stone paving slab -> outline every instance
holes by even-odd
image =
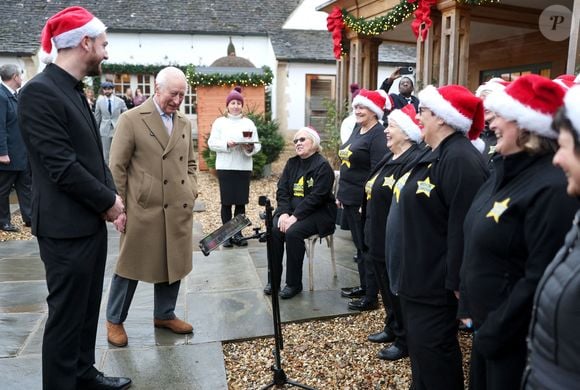
[[[247,250],[235,250],[213,251],[209,256],[205,256],[200,252],[194,252],[193,257],[193,269],[187,278],[187,292],[218,291],[222,291],[257,288],[261,286],[255,268]]]
[[[44,312],[48,310],[46,302],[46,298],[48,294],[48,290],[45,281],[22,281],[20,282],[4,282],[0,283],[0,313]]]
[[[223,341],[254,338],[273,335],[272,317],[270,307],[261,289],[218,292],[194,293],[187,295],[187,306],[190,312],[190,317],[196,333],[192,341],[195,343],[213,341]]]
[[[27,340],[32,332],[38,328],[43,316],[42,314],[36,313],[22,313],[18,314],[0,314],[0,333],[3,337],[0,337],[0,358],[16,357],[21,351],[25,345]],[[0,389],[2,386],[0,383]]]
[[[0,282],[31,281],[37,280],[44,281],[45,279],[45,268],[39,256],[24,256],[20,257],[6,257],[0,259]]]
[[[227,389],[226,375],[221,342],[192,345],[171,347],[159,347],[140,349],[121,349],[107,352],[104,356],[100,367],[107,375],[118,376],[127,376],[133,379],[132,389],[138,390],[169,389],[192,390],[216,390]]]

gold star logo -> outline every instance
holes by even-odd
[[[343,149],[339,150],[338,155],[341,160],[341,165],[345,164],[348,167],[346,168],[350,168],[350,163],[349,159],[352,154],[354,153],[350,151],[350,149],[351,145],[349,144]]]
[[[308,188],[312,188],[314,184],[314,182],[313,178],[309,178],[307,181],[307,186]]]
[[[304,197],[304,177],[302,176],[293,186],[293,192],[295,197]]]
[[[394,175],[392,174],[391,176],[387,177],[384,178],[384,181],[382,185],[383,187],[387,186],[388,188],[392,190],[395,183]]]
[[[399,178],[396,183],[393,192],[395,196],[397,203],[399,202],[400,193],[406,182],[410,174],[410,171],[409,171]]]
[[[510,202],[510,198],[506,198],[505,200],[498,202],[494,202],[493,208],[487,213],[486,217],[490,218],[490,217],[494,219],[496,223],[499,223],[499,220],[502,214],[507,210],[509,202]]]
[[[424,194],[428,197],[430,197],[430,193],[435,187],[435,185],[430,182],[430,178],[428,176],[425,180],[417,182],[417,189],[416,194],[420,194],[422,193]]]
[[[491,155],[495,153],[495,149],[496,147],[495,145],[491,145],[489,149],[488,154]]]
[[[371,199],[372,195],[372,187],[374,184],[378,176],[378,172],[376,175],[369,180],[367,182],[365,186],[365,191],[367,196],[367,200]]]

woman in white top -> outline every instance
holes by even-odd
[[[261,150],[256,127],[251,120],[243,116],[242,112],[244,101],[241,91],[241,87],[237,87],[229,93],[226,99],[226,115],[218,118],[214,121],[208,141],[208,146],[211,150],[216,152],[216,169],[220,187],[221,211],[221,219],[224,224],[232,219],[232,205],[235,206],[234,215],[245,214],[245,207],[249,199],[249,188],[253,165],[252,156]],[[224,247],[231,247],[234,243],[238,246],[246,246],[247,242],[242,240],[243,236],[239,233],[230,240],[224,243]]]

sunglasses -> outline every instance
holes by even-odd
[[[294,138],[293,143],[296,144],[299,142],[303,143],[305,142],[307,138],[305,137],[301,137],[299,138],[295,139]]]

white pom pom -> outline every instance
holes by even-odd
[[[52,54],[54,53],[46,53],[45,51],[41,50],[39,52],[39,58],[42,63],[47,64],[54,62],[55,56]]]

